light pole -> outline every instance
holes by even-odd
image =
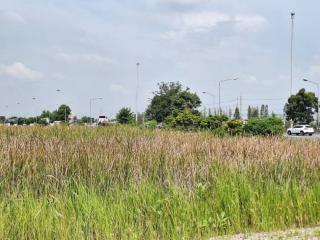
[[[208,95],[212,97],[212,110],[214,110],[215,104],[215,95],[209,92],[204,91],[204,92],[201,93]]]
[[[139,73],[140,63],[138,62],[136,63],[137,69],[137,79],[136,94],[135,100],[136,116],[136,123],[138,123],[138,99],[139,83]]]
[[[92,102],[96,100],[101,100],[104,98],[90,98],[90,123],[92,126]]]
[[[295,14],[293,11],[291,14],[291,47],[290,52],[291,50],[290,55],[291,66],[290,81],[290,96],[292,95],[293,81],[293,48],[294,32],[294,22]]]
[[[317,82],[306,79],[303,79],[303,81],[312,83],[312,84],[316,85],[318,94],[317,95],[318,99],[317,108],[318,106],[317,117],[317,127],[319,127],[319,104],[320,88],[320,84]]]
[[[220,80],[219,83],[219,114],[221,114],[221,84],[228,81],[234,81],[238,80],[238,77],[234,78],[231,78],[223,80]]]

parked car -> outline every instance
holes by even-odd
[[[309,125],[295,125],[297,126],[293,126],[293,127],[288,129],[287,132],[288,135],[296,134],[297,135],[304,135],[309,134],[307,135],[311,136],[315,133],[314,128]]]

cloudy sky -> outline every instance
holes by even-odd
[[[93,111],[95,115],[102,114],[113,116],[123,105],[135,109],[136,71],[136,61],[141,62],[141,75],[139,93],[139,111],[144,110],[158,82],[179,81],[201,96],[203,107],[211,107],[213,101],[212,97],[201,94],[206,91],[216,95],[215,102],[218,103],[218,81],[235,76],[239,77],[239,81],[224,83],[222,90],[223,107],[234,107],[238,96],[243,95],[243,110],[249,105],[268,103],[274,112],[281,113],[285,99],[289,95],[290,73],[290,11],[296,11],[294,78],[294,91],[304,86],[309,90],[314,90],[314,86],[303,83],[300,79],[304,77],[320,81],[320,17],[318,13],[320,2],[316,0],[240,0],[73,0],[2,0],[0,8],[0,115],[21,115],[26,116],[38,114],[44,109],[54,110],[61,103],[68,103],[78,116],[89,115],[89,98],[102,96],[103,100],[94,102]],[[277,100],[259,100],[272,98]]]

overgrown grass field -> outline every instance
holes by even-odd
[[[206,239],[213,236],[240,232],[281,229],[312,225],[320,223],[320,141],[292,141],[284,138],[266,137],[239,137],[217,138],[208,133],[187,133],[165,130],[146,130],[130,127],[115,126],[104,128],[66,127],[0,127],[0,239]]]

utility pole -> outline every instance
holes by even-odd
[[[291,14],[291,48],[290,59],[291,65],[290,82],[290,96],[292,95],[293,85],[293,51],[294,35],[294,22],[295,14],[293,11]]]
[[[136,63],[137,69],[137,79],[136,94],[135,100],[136,116],[136,123],[138,123],[138,99],[139,83],[139,71],[140,63],[138,62]]]

